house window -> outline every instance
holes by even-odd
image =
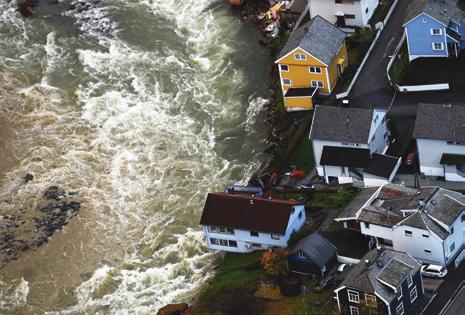
[[[429,238],[429,235],[425,234],[422,234],[422,237],[427,238]]]
[[[442,29],[437,28],[433,28],[430,30],[431,34],[432,35],[442,35]]]
[[[298,254],[299,257],[303,259],[306,259],[306,255],[301,251],[299,251]]]
[[[426,23],[426,18],[423,18],[422,21],[424,23]]]
[[[365,11],[365,12],[367,15],[369,11],[368,6]]]
[[[316,73],[321,74],[322,72],[321,67],[310,66],[309,69],[310,73]]]
[[[455,242],[453,242],[450,246],[450,254],[452,254],[455,249]]]
[[[237,241],[233,240],[229,240],[228,243],[229,241],[229,246],[232,247],[237,247]]]
[[[359,311],[357,307],[351,306],[350,307],[350,315],[359,315]]]
[[[367,294],[365,294],[365,298],[367,306],[375,308],[377,307],[377,301],[375,296]]]
[[[450,234],[453,234],[454,232],[454,227],[451,227],[450,230]]]
[[[291,85],[291,80],[289,79],[282,79],[283,86],[284,85]]]
[[[426,253],[431,254],[431,250],[427,249],[424,249],[425,254]]]
[[[432,45],[433,50],[444,50],[444,44],[441,42],[433,42]]]
[[[416,285],[410,292],[410,300],[412,304],[417,298],[417,290]]]
[[[295,208],[293,207],[291,211],[291,214],[294,214],[295,212]]]
[[[269,234],[271,235],[271,239],[278,240],[280,239],[279,235],[273,234]]]
[[[210,241],[211,245],[219,245],[219,242],[217,238],[210,238]]]
[[[371,143],[374,143],[376,138],[375,139],[375,135],[374,134],[371,140]]]
[[[288,72],[289,70],[289,66],[287,65],[280,65],[280,70],[283,71]]]
[[[254,237],[258,237],[259,235],[259,233],[255,231],[250,231],[250,235]]]
[[[368,222],[364,222],[364,225],[366,229],[369,229],[370,225]]]
[[[259,248],[261,248],[261,244],[256,243],[252,243],[252,247]]]
[[[404,310],[403,303],[402,303],[398,305],[396,309],[396,314],[398,315],[402,315],[404,314]]]
[[[209,226],[208,228],[209,232],[225,234],[229,234],[233,235],[234,233],[234,229],[224,227],[214,226]]]
[[[407,279],[408,288],[409,286],[410,288],[413,283],[413,278],[411,274],[410,273]]]
[[[399,290],[397,294],[397,299],[400,300],[402,298],[403,294],[402,289],[402,285],[401,287],[400,285]]]
[[[299,221],[301,218],[302,220],[303,214],[302,210],[301,212],[299,212],[298,217]]]
[[[412,231],[405,230],[405,236],[410,237],[412,237]]]
[[[346,14],[343,16],[347,19],[354,19],[357,17],[353,14]]]
[[[359,293],[357,291],[347,290],[348,294],[349,303],[350,302],[359,303]]]
[[[296,60],[306,60],[307,58],[305,54],[295,53],[294,56]]]
[[[322,81],[312,80],[311,82],[311,86],[314,87],[322,88],[324,87],[324,83]]]
[[[228,240],[220,239],[219,240],[219,245],[224,246],[228,246]]]
[[[465,220],[465,215],[464,213],[461,217],[461,222],[463,223]]]

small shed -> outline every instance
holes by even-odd
[[[318,277],[325,277],[337,263],[337,248],[323,236],[317,232],[316,233],[311,234],[298,242],[292,250],[287,259],[288,267],[289,271],[301,274],[310,275],[314,275]]]

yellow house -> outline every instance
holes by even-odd
[[[327,95],[331,94],[339,78],[347,67],[348,61],[345,40],[346,34],[341,30],[326,20],[319,16],[315,16],[312,20],[295,29],[275,62],[279,68],[280,80],[283,93],[285,106],[288,111],[297,110],[307,110],[313,108],[314,97],[316,93]]]

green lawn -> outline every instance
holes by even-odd
[[[409,65],[408,55],[407,48],[406,44],[404,43],[390,69],[389,72],[390,77],[393,84],[399,84],[402,80],[403,75],[405,74],[407,69]]]
[[[312,198],[307,201],[306,204],[307,207],[319,207],[339,209],[341,210],[345,208],[352,199],[357,195],[357,191],[351,188],[341,188],[336,192],[314,192]]]
[[[295,150],[291,155],[289,161],[289,165],[295,165],[296,169],[305,171],[305,174],[308,174],[314,167],[314,159],[312,143],[308,138],[308,134],[305,133]]]

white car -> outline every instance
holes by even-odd
[[[447,268],[443,266],[430,264],[431,265],[423,265],[421,268],[421,272],[423,276],[433,278],[444,278],[447,273]]]

